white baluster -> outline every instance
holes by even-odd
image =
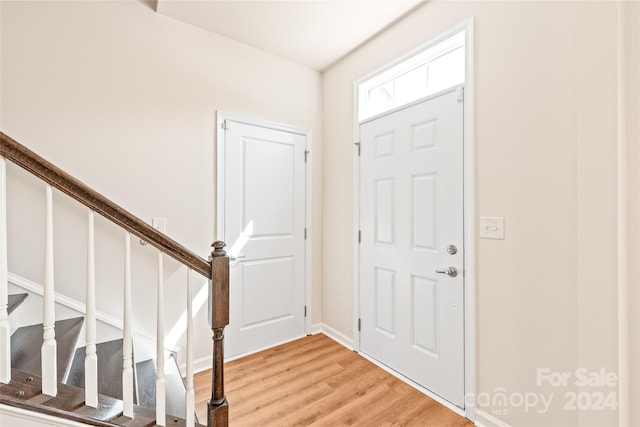
[[[6,177],[6,159],[0,156],[0,344],[2,348],[0,351],[0,382],[7,384],[10,382],[11,376],[10,324],[8,318],[8,272],[7,249],[7,238]]]
[[[123,334],[123,376],[122,380],[123,386],[123,415],[128,417],[133,418],[133,387],[132,334],[131,319],[132,315],[131,294],[131,236],[127,231],[125,241],[125,269],[124,292]]]
[[[156,424],[160,426],[165,426],[166,420],[166,412],[165,410],[166,400],[164,369],[164,309],[163,256],[162,252],[158,252],[158,278],[157,301],[157,353],[156,357],[157,365],[156,392]]]
[[[86,339],[85,374],[85,405],[96,408],[98,404],[98,380],[97,365],[96,342],[96,317],[95,294],[95,250],[94,227],[94,215],[93,211],[89,210],[88,215],[88,235],[87,258],[87,275],[86,298],[86,327],[85,325]]]
[[[193,382],[193,328],[192,295],[191,282],[190,278],[191,274],[191,269],[187,269],[187,333],[186,366],[185,404],[186,408],[186,414],[185,418],[187,427],[194,426],[195,424],[195,408]]]
[[[42,372],[42,393],[51,396],[56,396],[57,392],[57,345],[55,339],[55,310],[54,287],[54,256],[53,233],[53,212],[52,189],[51,185],[47,185],[46,190],[46,212],[45,235],[45,283],[43,297],[43,337],[44,341],[41,348]]]

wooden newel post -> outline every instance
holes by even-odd
[[[223,248],[227,245],[221,241],[216,241],[211,245],[215,248],[210,257],[212,271],[211,290],[211,327],[213,331],[213,359],[212,382],[212,394],[208,404],[208,412],[207,427],[213,427],[228,426],[228,404],[224,391],[224,349],[224,328],[229,324],[229,258]]]

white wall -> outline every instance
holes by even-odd
[[[75,176],[147,222],[153,217],[167,217],[167,234],[206,258],[211,244],[215,239],[215,112],[220,110],[288,124],[313,131],[312,237],[313,291],[312,321],[321,320],[321,196],[322,144],[321,77],[320,73],[155,13],[145,2],[52,2],[1,2],[1,130]],[[43,186],[13,165],[9,169],[9,270],[40,284],[43,280]],[[76,221],[85,221],[85,209],[55,193],[55,249],[71,258],[56,257],[57,291],[83,302],[85,234]],[[122,233],[100,218],[97,225],[98,309],[119,317],[122,309],[123,241]],[[155,332],[155,251],[134,241],[134,326],[150,332]],[[185,308],[185,272],[172,260],[166,263],[167,334]],[[211,344],[204,306],[197,317],[195,358],[211,356]],[[205,284],[205,279],[197,278],[195,292]]]
[[[626,68],[624,76],[626,82],[624,89],[626,114],[624,124],[626,131],[626,158],[621,160],[626,167],[627,212],[628,228],[626,233],[628,249],[627,257],[628,279],[628,293],[622,303],[628,302],[627,313],[629,319],[622,319],[623,323],[628,320],[629,327],[626,331],[629,341],[629,350],[625,360],[629,366],[628,380],[629,391],[628,408],[629,414],[628,425],[640,427],[640,357],[640,172],[640,2],[626,2],[621,12],[622,16],[626,18],[623,36],[626,50],[626,54],[624,64]]]
[[[471,16],[475,23],[475,173],[476,210],[477,216],[506,216],[506,240],[476,240],[477,332],[477,393],[493,398],[501,393],[542,393],[555,398],[545,414],[513,404],[503,407],[482,399],[478,409],[511,425],[617,425],[618,410],[564,410],[565,392],[593,392],[601,389],[575,386],[575,368],[618,372],[617,191],[617,4],[613,2],[476,2],[430,2],[325,72],[324,84],[325,168],[324,181],[324,242],[323,261],[323,322],[342,333],[353,337],[353,166],[353,83],[360,77],[384,65]],[[571,372],[568,387],[537,386],[537,368]],[[617,389],[605,387],[600,391],[616,393]]]

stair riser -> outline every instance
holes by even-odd
[[[19,327],[11,337],[11,358],[12,368],[40,376],[42,372],[41,349],[43,341],[43,328],[42,324]],[[55,322],[54,330],[56,335],[57,359],[57,376],[58,381],[62,381],[67,377],[80,331],[82,330],[83,318],[73,318],[71,319],[59,320]]]
[[[123,340],[119,339],[111,341],[97,344],[96,350],[98,361],[98,393],[118,399],[122,399],[123,385],[122,387]],[[86,352],[86,347],[80,347],[75,352],[73,360],[71,364],[68,377],[65,383],[78,387],[83,388],[85,380],[84,373],[84,363]],[[135,389],[136,385],[135,376],[134,377],[134,403],[137,403]],[[134,356],[134,370],[135,368],[135,354]]]

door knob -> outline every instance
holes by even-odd
[[[446,274],[450,277],[456,277],[458,274],[458,270],[454,267],[449,267],[448,269],[444,270],[436,270],[436,273],[442,274]]]
[[[237,256],[229,255],[229,258],[231,262],[233,262],[237,260],[238,259],[244,258],[247,256],[245,255],[240,255],[236,257]]]

